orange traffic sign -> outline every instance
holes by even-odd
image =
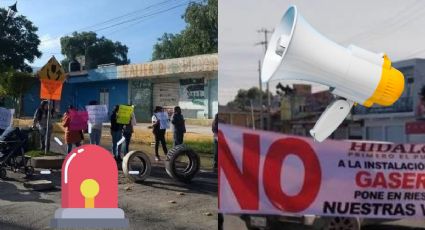
[[[39,70],[37,74],[40,80],[48,80],[61,81],[61,82],[65,81],[66,77],[65,71],[59,63],[54,56],[52,56],[46,65],[45,65]]]

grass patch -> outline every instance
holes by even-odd
[[[51,156],[55,156],[62,155],[64,154],[49,151],[49,153],[48,151],[46,155],[45,152],[41,150],[31,150],[25,153],[26,156],[34,157]]]
[[[189,147],[193,149],[196,152],[200,154],[207,154],[205,155],[211,154],[212,156],[213,152],[213,141],[211,140],[199,140],[195,141],[190,140],[188,141],[184,141],[184,144]],[[173,142],[171,141],[167,141],[167,147],[172,148],[173,144]]]

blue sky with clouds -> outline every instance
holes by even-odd
[[[181,18],[190,0],[127,0],[123,1],[111,0],[74,0],[70,1],[62,0],[18,0],[18,14],[24,15],[38,27],[38,33],[39,37],[42,42],[39,48],[43,53],[42,57],[34,62],[32,65],[38,67],[46,63],[49,58],[54,54],[60,61],[63,57],[60,53],[60,37],[81,29],[90,30],[97,30],[98,35],[102,35],[114,41],[119,41],[128,46],[129,50],[128,55],[132,63],[139,63],[149,61],[152,53],[152,48],[158,39],[164,32],[171,33],[180,32],[185,26],[185,21]],[[16,0],[0,0],[0,7],[3,8],[13,4]],[[131,13],[131,14],[120,18],[116,18]],[[100,24],[99,23],[109,20],[109,22]]]

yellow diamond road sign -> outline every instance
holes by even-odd
[[[43,66],[38,72],[38,76],[40,80],[46,80],[65,81],[66,76],[65,73],[65,72],[59,63],[54,56],[52,56],[46,65]]]

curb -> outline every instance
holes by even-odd
[[[31,158],[31,163],[34,168],[55,169],[60,169],[62,168],[62,164],[65,158],[65,156],[44,156],[42,157],[37,157]]]

